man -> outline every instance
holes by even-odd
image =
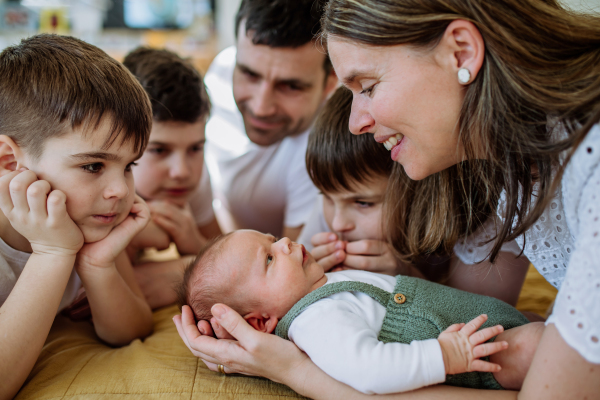
[[[314,0],[243,0],[236,16],[236,46],[226,49],[217,56],[206,75],[205,81],[213,104],[212,114],[206,129],[207,142],[206,158],[215,194],[222,206],[217,212],[223,222],[223,213],[232,223],[225,230],[243,228],[254,229],[295,240],[309,215],[318,193],[305,170],[305,153],[309,130],[319,108],[337,85],[337,78],[326,55],[315,43],[314,34],[319,28],[319,8]]]

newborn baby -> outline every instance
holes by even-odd
[[[257,231],[241,230],[221,237],[207,246],[187,269],[180,290],[181,304],[189,304],[197,320],[211,318],[210,309],[215,303],[225,303],[242,315],[255,329],[270,333],[274,332],[291,340],[301,349],[326,373],[362,392],[380,394],[407,391],[420,387],[444,382],[454,385],[495,389],[518,389],[522,385],[543,329],[542,323],[527,324],[525,317],[512,307],[498,300],[457,290],[420,279],[400,276],[394,277],[362,271],[352,270],[325,274],[322,268],[302,246],[284,238],[280,240]],[[496,341],[484,343],[497,335]],[[468,325],[458,324],[473,319]],[[484,324],[490,327],[477,331]],[[478,359],[489,356],[489,361]]]

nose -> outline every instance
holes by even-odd
[[[336,232],[342,233],[351,231],[355,229],[355,225],[350,217],[349,218],[345,210],[339,210],[338,208],[335,212],[331,228]]]
[[[367,100],[363,99],[362,96],[354,96],[351,109],[351,114],[349,122],[349,128],[352,134],[357,135],[368,133],[374,133],[375,121],[368,109]]]
[[[170,177],[175,180],[183,180],[188,179],[191,173],[191,169],[189,163],[185,154],[174,153],[172,158],[170,167],[169,172]]]
[[[289,256],[292,252],[292,246],[293,242],[288,238],[284,237],[272,245],[276,248],[276,251],[279,251]]]
[[[253,114],[258,117],[266,117],[276,114],[276,109],[274,99],[274,94],[270,84],[265,81],[258,86],[258,90],[255,92],[250,101],[249,104],[250,109]]]
[[[104,192],[104,197],[107,199],[113,198],[120,199],[126,198],[129,194],[130,189],[127,180],[125,176],[119,177],[111,177],[107,186]]]

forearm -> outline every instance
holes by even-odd
[[[9,296],[0,308],[0,361],[0,374],[2,381],[0,388],[0,399],[10,399],[16,394],[32,369],[39,355],[53,322],[73,268],[75,256],[67,256],[39,255],[33,254],[29,259],[16,284]]]
[[[174,288],[182,279],[185,266],[195,258],[194,256],[186,256],[179,259],[167,261],[155,262],[150,262],[137,265],[134,268],[136,281],[151,308],[154,309],[172,304],[178,299]]]
[[[98,336],[107,343],[118,346],[127,344],[134,339],[147,336],[152,331],[152,314],[149,306],[143,297],[134,293],[114,266],[109,268],[91,269],[79,272],[84,288],[85,287],[94,321],[95,330]]]

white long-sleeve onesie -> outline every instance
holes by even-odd
[[[358,292],[341,292],[318,301],[311,305],[294,320],[290,327],[288,334],[289,338],[310,357],[313,362],[327,374],[359,391],[368,394],[381,394],[403,392],[430,385],[444,382],[446,377],[441,349],[437,339],[411,342],[409,345],[400,343],[383,343],[377,339],[386,313],[386,308],[366,294]],[[370,284],[392,293],[397,279],[391,276],[362,271],[347,271],[327,273],[328,284],[343,281],[358,281]]]

